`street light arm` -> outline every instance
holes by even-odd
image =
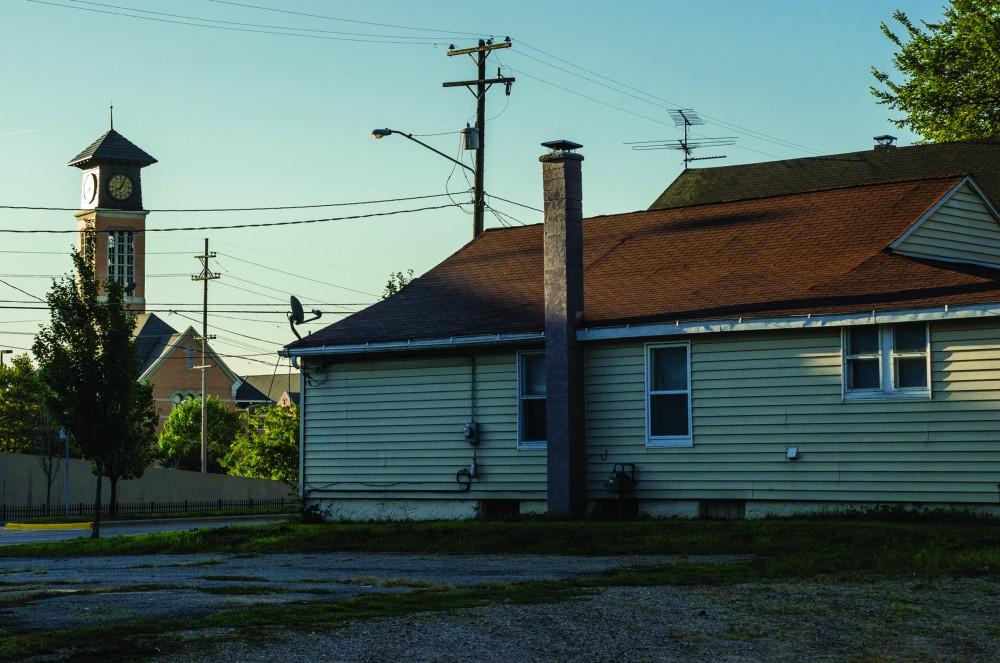
[[[471,172],[475,173],[475,169],[462,162],[421,141],[410,134],[395,130],[391,130],[392,134],[396,134],[401,135],[435,153],[458,165]]]

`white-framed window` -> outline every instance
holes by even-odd
[[[684,342],[647,344],[645,353],[646,422],[646,447],[680,447],[693,446],[692,423],[690,343]]]
[[[929,330],[926,322],[908,322],[895,324],[851,326],[843,330],[843,393],[845,399],[930,398],[931,372]]]
[[[135,265],[134,232],[130,230],[113,230],[108,233],[108,281],[118,281],[127,291],[131,284],[135,283]]]
[[[544,352],[519,352],[517,356],[518,380],[518,431],[517,440],[518,448],[545,448],[547,438],[546,425],[546,372]]]

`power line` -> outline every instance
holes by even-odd
[[[276,303],[257,303],[229,302],[209,303],[209,307],[216,306],[267,307],[280,307],[287,308],[288,304],[284,299]],[[323,302],[319,305],[332,306],[369,306],[375,302]],[[150,307],[161,307],[184,306],[190,305],[190,302],[147,302],[146,305]],[[0,299],[0,303],[13,304],[33,304],[35,301],[23,300],[10,300]],[[242,312],[257,313],[272,313],[276,311],[264,309],[260,311],[248,310]],[[45,301],[45,300],[35,297],[39,301]]]
[[[26,0],[32,3],[52,6],[77,11],[83,11],[107,15],[119,16],[148,21],[218,30],[302,38],[322,40],[385,44],[431,46],[436,45],[434,42],[418,41],[416,37],[406,38],[408,41],[401,40],[346,37],[327,35],[305,34],[301,32],[283,32],[275,30],[254,29],[219,25],[209,25],[173,19],[124,13],[107,9],[100,9],[67,5],[46,0]],[[144,11],[133,9],[129,11]]]
[[[385,34],[327,30],[315,28],[304,28],[300,27],[250,23],[168,13],[116,5],[88,0],[67,0],[76,4],[82,4],[154,15],[213,23],[299,32],[306,32],[363,37],[376,37],[382,39],[394,39],[439,41],[444,38],[440,35],[435,37],[423,37],[408,35],[389,35]]]
[[[266,269],[289,276],[302,279],[340,289],[377,298],[376,294],[345,287],[340,285],[319,280],[312,277],[297,274],[234,256],[230,254],[220,252],[219,254],[228,258],[252,265],[261,268]]]
[[[17,250],[0,250],[0,254],[14,254],[37,255],[52,255],[67,256],[72,254],[68,251],[39,251]],[[144,255],[190,255],[190,251],[146,251]]]
[[[245,288],[228,283],[220,283],[220,285],[251,294],[264,297],[273,298],[276,302],[280,302],[287,305],[284,299],[283,299],[269,295]]]
[[[249,313],[263,315],[274,315],[287,316],[287,312],[283,311],[248,311],[244,309],[219,309],[210,311],[213,315],[220,313],[229,313],[244,314]],[[149,313],[160,313],[169,314],[178,312],[195,313],[200,313],[201,309],[185,308],[146,308],[144,312]],[[49,311],[52,310],[46,306],[0,306],[0,310],[26,310]],[[326,315],[351,315],[358,312],[357,310],[340,310],[330,309],[321,311]]]
[[[487,197],[493,198],[511,204],[541,213],[545,213],[543,209],[536,208],[525,204],[514,201],[491,194],[487,193]]]
[[[671,124],[660,120],[656,118],[629,110],[576,91],[515,68],[511,67],[512,71],[550,86],[586,99],[593,102],[633,116],[666,126],[674,126]],[[736,145],[735,148],[752,152],[776,159],[780,159],[780,156],[745,146]]]
[[[528,224],[513,216],[508,213],[501,211],[491,206],[487,207],[496,215],[499,215],[498,218],[502,216],[503,217],[510,221],[512,221],[521,226],[526,226]]]
[[[197,226],[135,229],[133,232],[139,233],[189,231],[224,230],[299,225],[379,217],[444,209],[460,205],[450,203],[441,205],[418,208],[335,217],[314,219],[273,222],[250,223],[221,226]],[[81,231],[74,229],[12,229],[0,228],[0,233],[17,234],[57,234],[78,233]],[[84,232],[116,232],[112,230],[97,231],[93,229]]]
[[[429,194],[425,195],[373,200],[316,204],[256,207],[240,208],[175,208],[149,209],[143,211],[161,213],[202,213],[273,211],[367,205],[410,201],[444,197],[448,194]],[[35,211],[67,211],[78,212],[79,208],[0,205],[0,209]],[[170,254],[179,252],[165,252]]]
[[[682,107],[682,105],[651,93],[606,76],[587,68],[538,48],[519,39],[517,43],[548,57],[610,82],[623,88],[637,92],[649,98],[678,108]],[[792,141],[761,132],[703,113],[703,116],[724,127],[745,132],[763,140],[802,151],[822,154],[818,150]],[[519,51],[517,54],[537,61],[546,65],[585,79],[613,90],[614,88],[572,72],[524,53]],[[630,94],[628,95],[650,104],[656,103]],[[614,90],[622,94],[629,94],[619,90]]]
[[[254,337],[243,333],[213,325],[214,328],[227,333],[235,335],[238,337],[245,338],[270,344],[283,346],[288,343]],[[171,312],[176,314],[180,317],[195,322],[201,322],[196,319],[178,312],[176,310]]]
[[[477,37],[484,36],[480,33],[465,32],[391,24],[329,16],[268,7],[258,5],[227,0],[207,0],[218,4],[222,4],[278,13],[343,22],[399,29],[457,35],[461,35]]]
[[[32,298],[41,302],[47,301],[40,297],[18,287],[11,284],[6,281],[0,280],[0,282],[9,287],[15,290]]]

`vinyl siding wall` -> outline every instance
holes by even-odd
[[[902,254],[933,259],[981,263],[1000,267],[1000,226],[981,197],[969,184],[964,184],[953,196],[900,243],[895,250]]]
[[[476,356],[475,418],[480,427],[480,444],[476,451],[484,479],[472,481],[472,490],[458,493],[455,474],[472,461],[473,449],[464,439],[463,425],[473,418],[472,357],[449,356],[363,361],[337,361],[322,371],[314,371],[305,392],[304,451],[304,489],[308,497],[358,497],[384,499],[545,499],[545,450],[517,450],[516,355],[515,351]]]
[[[610,343],[590,347],[587,356],[589,491],[593,497],[607,496],[602,486],[614,462],[636,462],[639,499],[708,499],[997,503],[1000,495],[1000,329],[996,323],[974,322],[931,323],[932,400],[847,402],[842,399],[840,329],[831,329],[691,336],[694,445],[689,448],[645,449],[644,342]],[[785,460],[785,448],[791,444],[800,447],[800,460]]]
[[[603,485],[615,462],[637,463],[640,500],[689,500],[712,499],[810,501],[998,503],[1000,495],[1000,321],[931,322],[932,400],[844,402],[841,390],[841,332],[840,328],[692,335],[693,447],[645,448],[644,341],[586,343],[588,490],[592,498],[610,497]],[[468,493],[456,492],[455,472],[470,463],[473,451],[463,438],[463,424],[471,418],[471,358],[451,356],[334,362],[322,372],[315,370],[305,392],[304,488],[312,498],[461,500],[492,499],[545,500],[545,451],[516,449],[516,353],[511,351],[476,356],[476,418],[481,427],[478,455],[483,474]],[[798,445],[802,457],[795,462],[784,459],[786,446]]]

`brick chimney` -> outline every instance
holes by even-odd
[[[583,264],[581,155],[571,151],[583,146],[566,140],[543,143],[551,152],[542,156],[544,208],[544,278],[547,454],[547,503],[549,516],[580,517],[585,509],[585,466],[583,353],[576,339],[577,325],[583,314]]]

